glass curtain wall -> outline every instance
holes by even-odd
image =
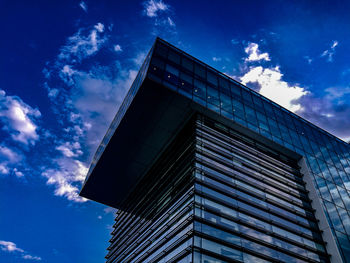
[[[345,261],[350,263],[350,149],[350,145],[287,110],[212,68],[162,40],[158,39],[155,44],[150,65],[148,69],[147,77],[187,97],[218,114],[254,131],[279,144],[305,157],[305,159],[314,179],[314,183],[320,197],[334,235],[337,240]]]

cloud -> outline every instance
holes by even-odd
[[[16,251],[20,252],[24,252],[24,250],[17,247],[15,243],[8,241],[6,241],[0,240],[0,246],[1,250],[8,252],[12,252]]]
[[[311,64],[313,60],[313,59],[308,56],[304,56],[304,59],[308,62],[306,63]]]
[[[168,5],[167,5],[160,0],[160,1],[153,0],[149,0],[149,1],[144,2],[144,10],[145,14],[149,17],[157,17],[159,12],[165,11],[168,10]]]
[[[37,256],[33,256],[28,254],[24,255],[21,257],[24,259],[34,260],[38,261],[42,260],[42,258]]]
[[[19,178],[24,176],[24,174],[16,168],[14,168],[13,171],[15,175],[15,176],[19,177]]]
[[[84,29],[80,29],[77,33],[70,37],[68,39],[65,45],[61,47],[61,51],[58,57],[59,62],[69,61],[71,63],[75,63],[80,62],[84,59],[95,54],[101,47],[108,38],[104,35],[103,36],[104,30],[104,26],[102,23],[98,23],[90,30]]]
[[[240,78],[243,84],[252,83],[256,83],[260,86],[258,92],[264,96],[270,99],[293,112],[299,111],[302,107],[299,101],[302,97],[309,93],[305,89],[296,85],[291,85],[285,81],[282,80],[283,75],[280,71],[279,67],[271,68],[263,68],[261,65],[256,67],[251,67],[249,71],[245,75]]]
[[[54,189],[54,194],[75,202],[83,202],[88,200],[78,196],[79,191],[88,171],[88,165],[115,115],[120,105],[137,74],[137,69],[143,61],[146,54],[142,52],[131,58],[125,58],[123,64],[114,59],[113,52],[122,52],[121,46],[113,44],[110,40],[109,31],[105,32],[105,25],[98,23],[91,27],[79,29],[73,36],[68,38],[65,45],[61,48],[55,60],[46,64],[44,75],[49,75],[44,86],[48,92],[54,114],[56,114],[61,130],[54,131],[55,135],[50,152],[54,152],[46,164],[41,167],[41,174],[47,181],[47,185]],[[99,56],[102,47],[106,47],[103,51],[110,52],[112,60],[106,59],[106,55]],[[92,55],[97,55],[91,60]]]
[[[114,46],[114,51],[118,52],[122,52],[123,51],[120,45],[118,44]]]
[[[172,19],[169,17],[167,19],[169,25],[173,27],[175,27],[176,26]]]
[[[240,43],[240,41],[236,39],[231,39],[231,43],[234,45],[236,45]]]
[[[4,145],[0,145],[0,174],[6,175],[12,173],[17,177],[22,177],[25,175],[16,167],[18,164],[23,158],[23,156],[10,148]]]
[[[13,96],[7,96],[4,90],[0,90],[0,114],[1,120],[4,125],[3,129],[9,132],[13,140],[21,142],[25,144],[30,144],[34,145],[39,138],[37,131],[38,127],[35,123],[41,115],[40,111],[38,109],[34,109],[30,106],[22,101],[19,97]]]
[[[321,57],[326,57],[328,62],[332,62],[333,61],[333,57],[335,53],[335,49],[338,45],[340,43],[336,40],[334,40],[331,45],[330,49],[325,50],[321,55]]]
[[[84,202],[88,200],[79,196],[79,188],[84,180],[88,172],[88,168],[85,164],[78,160],[63,157],[55,160],[56,164],[56,168],[50,168],[42,167],[42,174],[47,180],[47,185],[53,185],[55,188],[54,194],[57,196],[63,196],[72,201],[79,202]]]
[[[306,119],[320,127],[341,138],[346,141],[349,141],[350,137],[350,118],[349,120],[350,112],[350,87],[332,87],[325,90],[326,91],[326,95],[322,97],[317,97],[313,94],[309,94],[306,96],[301,98],[300,102],[303,106],[301,110],[296,112]]]
[[[118,210],[114,208],[110,207],[106,207],[105,209],[104,207],[104,213],[109,214],[115,214]]]
[[[173,18],[169,15],[173,13],[171,9],[170,5],[166,4],[161,0],[158,1],[154,0],[149,0],[144,2],[143,3],[144,8],[143,13],[149,18],[151,18],[154,22],[154,26],[152,34],[157,35],[161,34],[160,33],[160,32],[164,33],[164,31],[168,31],[170,33],[177,33],[176,30],[176,25]]]
[[[79,5],[86,13],[88,12],[88,8],[87,4],[83,1],[81,1]]]
[[[6,159],[7,161],[11,163],[15,163],[21,160],[22,158],[19,154],[15,152],[11,149],[3,145],[0,145],[0,160],[2,160]]]
[[[18,246],[14,243],[9,241],[0,240],[0,249],[3,251],[11,253],[17,253],[22,254],[22,258],[25,259],[34,260],[38,261],[42,260],[41,257],[35,256],[33,256],[29,254],[22,249],[17,247]]]
[[[56,149],[57,150],[61,152],[65,157],[77,157],[83,154],[81,147],[79,142],[66,142],[62,144],[57,146]]]
[[[223,60],[219,57],[214,57],[211,59],[215,62],[216,62]]]
[[[10,171],[6,164],[4,163],[0,163],[0,173],[5,175],[10,173]]]
[[[104,31],[104,25],[101,23],[97,23],[94,27],[99,33],[103,33]]]
[[[270,58],[268,53],[261,53],[259,50],[259,45],[255,43],[249,43],[247,47],[246,46],[245,51],[248,55],[248,58],[245,59],[245,61],[250,61],[248,62],[255,61],[259,61],[261,60],[270,61]]]

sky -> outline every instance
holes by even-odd
[[[350,1],[237,1],[186,1],[164,0],[129,1],[14,1],[0,0],[1,39],[0,44],[0,262],[8,263],[17,262],[103,262],[111,232],[115,210],[98,203],[81,198],[78,194],[87,173],[92,157],[133,80],[146,54],[158,36],[308,120],[346,141],[350,141]]]

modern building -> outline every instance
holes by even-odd
[[[161,39],[157,38],[102,142],[97,151],[80,194],[85,197],[118,209],[106,259],[108,263],[115,262],[344,262],[350,262],[350,145],[173,46]]]

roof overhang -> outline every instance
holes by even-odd
[[[277,152],[296,160],[300,159],[299,155],[253,131],[248,129],[233,121],[221,116],[217,113],[168,88],[153,81],[146,77],[102,154],[97,163],[85,181],[81,191],[80,195],[84,197],[118,209],[128,209],[123,206],[123,202],[130,194],[137,183],[171,142],[175,136],[193,115],[196,112],[202,113],[212,119],[218,121]]]
[[[96,165],[86,180],[80,193],[81,196],[119,209],[123,209],[123,202],[130,193],[139,180],[147,171],[160,153],[164,150],[171,140],[192,115],[194,109],[189,105],[194,103],[191,100],[146,78],[134,98],[119,125],[110,140]]]

